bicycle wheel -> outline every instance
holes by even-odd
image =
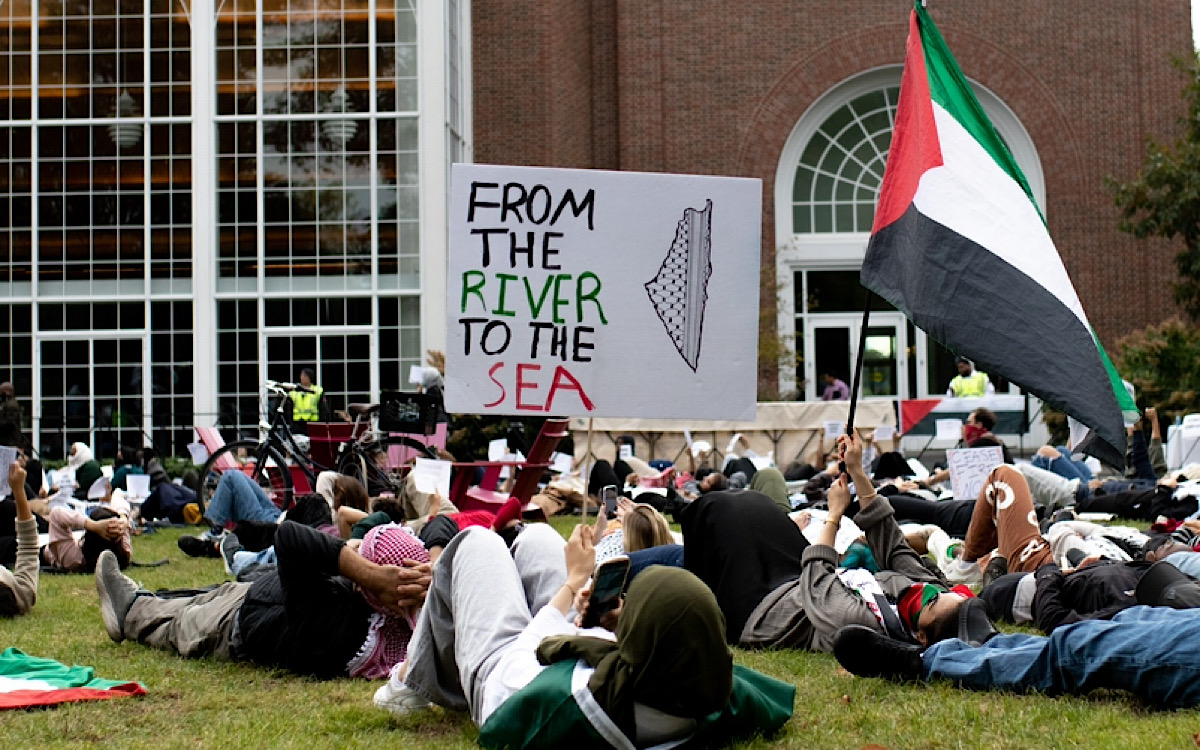
[[[385,493],[399,495],[412,457],[437,458],[437,451],[407,436],[388,436],[376,441],[348,444],[338,463],[338,472],[356,479],[367,489],[368,495],[375,497]]]
[[[271,445],[251,440],[242,440],[228,443],[213,453],[203,467],[197,500],[202,516],[223,473],[227,471],[242,471],[252,478],[266,493],[273,503],[282,510],[290,509],[293,499],[293,486],[291,474],[281,454]]]

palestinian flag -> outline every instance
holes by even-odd
[[[68,666],[54,660],[30,656],[11,646],[0,655],[0,709],[20,709],[49,706],[61,703],[88,701],[143,695],[147,692],[139,683],[96,678],[92,667]]]
[[[1096,439],[1077,447],[1115,466],[1124,466],[1125,435],[1122,412],[1138,412],[1091,327],[1023,174],[983,110],[933,22],[918,0],[912,13],[898,109],[874,226],[861,273],[863,285],[881,295],[946,348],[973,360],[980,370],[1006,378],[1091,428]]]

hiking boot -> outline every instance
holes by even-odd
[[[433,706],[430,702],[402,683],[398,687],[390,680],[382,685],[375,693],[373,701],[377,707],[385,709],[395,716],[404,716]]]
[[[923,665],[921,657],[922,647],[891,638],[863,625],[851,625],[840,628],[834,638],[833,653],[843,668],[860,677],[878,677],[902,681],[913,681],[921,678]]]
[[[218,558],[220,555],[216,542],[195,536],[181,536],[177,543],[180,549],[186,554],[191,557],[204,558]]]
[[[118,643],[124,640],[123,628],[126,616],[134,601],[137,597],[148,593],[137,583],[121,573],[117,559],[111,550],[104,550],[98,557],[94,575],[96,588],[99,596],[101,612],[106,632],[113,641]]]
[[[236,534],[231,532],[224,535],[219,542],[219,551],[227,574],[231,575],[235,575],[233,568],[235,554],[243,550],[243,546],[240,543]]]
[[[1008,570],[1007,560],[999,555],[994,555],[991,559],[983,572],[982,587],[985,588],[998,578],[1007,574]]]

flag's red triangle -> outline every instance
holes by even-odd
[[[910,25],[898,107],[888,158],[872,232],[876,232],[900,218],[912,203],[921,177],[928,170],[943,164],[939,138],[935,121],[917,13],[913,10],[910,16]]]
[[[902,400],[900,405],[901,415],[901,433],[906,434],[929,415],[944,399],[938,398],[933,399],[922,399]]]

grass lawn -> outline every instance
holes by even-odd
[[[42,576],[38,604],[28,617],[0,621],[0,647],[15,646],[31,654],[95,667],[100,677],[142,681],[149,693],[143,698],[64,706],[55,709],[0,714],[0,748],[104,747],[173,747],[432,748],[474,747],[475,729],[465,716],[439,710],[397,721],[370,703],[376,684],[348,679],[320,682],[246,665],[184,659],[135,644],[113,644],[104,633],[91,576]],[[1118,693],[1056,699],[960,691],[945,685],[898,685],[878,680],[857,679],[840,670],[832,656],[797,652],[737,652],[736,661],[797,685],[796,714],[780,736],[745,747],[859,748],[871,744],[894,748],[1179,748],[1200,746],[1200,712],[1157,713]],[[148,588],[197,586],[220,582],[225,576],[219,560],[187,558],[175,545],[182,530],[167,530],[134,539],[135,560],[171,559],[168,566],[130,570]],[[570,529],[571,519],[554,522],[560,532]]]

